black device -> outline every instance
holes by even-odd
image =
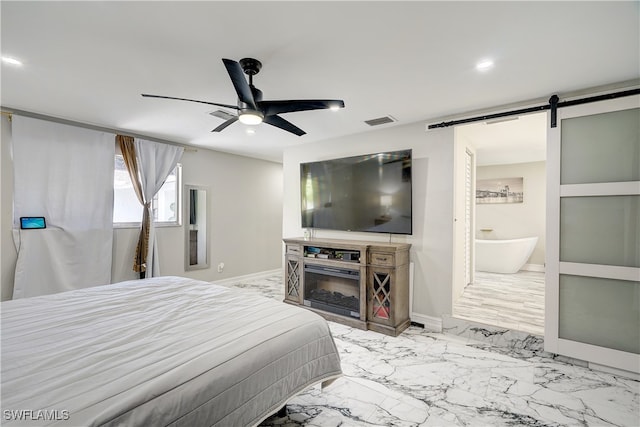
[[[363,155],[301,164],[300,169],[302,227],[351,231],[402,234],[412,234],[412,149]]]
[[[21,229],[42,229],[46,228],[46,222],[44,217],[20,217],[20,223]]]

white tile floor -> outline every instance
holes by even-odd
[[[344,375],[323,390],[314,387],[293,398],[287,405],[287,417],[272,417],[263,422],[263,426],[481,426],[640,426],[640,382],[561,362],[548,357],[543,357],[537,352],[500,348],[461,337],[429,332],[412,326],[396,338],[369,331],[364,331],[329,322],[340,356]],[[267,278],[242,281],[226,285],[282,300],[285,292],[281,273]]]
[[[503,274],[480,272],[476,272],[474,282],[466,287],[462,296],[454,303],[453,312],[454,317],[544,336],[544,273],[538,272],[521,271],[515,274]]]

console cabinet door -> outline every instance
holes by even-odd
[[[302,257],[287,255],[285,258],[285,300],[297,303],[302,305],[303,299],[303,289],[302,285],[303,275],[303,268]]]
[[[368,321],[389,326],[395,326],[394,314],[395,282],[395,269],[393,268],[370,266],[369,270],[368,285]]]

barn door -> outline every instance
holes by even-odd
[[[559,109],[557,127],[549,128],[547,158],[547,233],[545,350],[587,361],[592,365],[601,365],[640,374],[640,99],[638,95]]]

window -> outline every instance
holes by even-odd
[[[140,225],[142,214],[142,206],[138,200],[136,195],[122,156],[118,153],[115,157],[114,180],[114,195],[113,222],[115,227],[136,227]],[[156,226],[178,226],[182,225],[181,216],[181,164],[178,164],[174,170],[170,173],[163,185],[152,201],[153,220]]]

